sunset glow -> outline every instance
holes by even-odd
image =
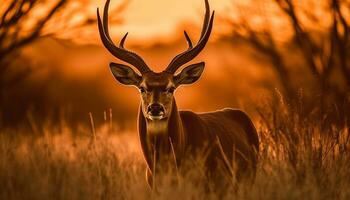
[[[0,0],[0,100],[0,199],[12,200],[23,199],[138,199],[142,200],[231,199],[350,199],[350,0]],[[104,10],[105,5],[109,5],[109,10]]]
[[[122,13],[123,22],[122,26],[114,29],[115,32],[121,34],[125,32],[129,32],[131,36],[137,39],[144,38],[168,37],[173,35],[174,33],[181,24],[202,24],[202,17],[204,13],[204,6],[202,0],[193,0],[189,1],[185,0],[166,0],[162,1],[156,0],[132,0],[123,14]],[[211,2],[211,7],[220,15],[224,10],[229,8],[231,1],[229,0],[220,0]],[[98,7],[103,8],[104,1],[99,1]],[[111,6],[118,5],[117,1],[112,1]],[[118,13],[110,13],[114,15]]]

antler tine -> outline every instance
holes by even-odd
[[[210,14],[210,8],[208,0],[205,0],[205,6],[206,10],[204,20],[203,26],[201,34],[201,38],[200,36],[201,39],[205,33],[206,29],[207,30]]]
[[[124,49],[124,44],[127,37],[128,35],[128,31],[124,36],[120,42],[119,47]]]
[[[114,44],[110,36],[109,32],[109,28],[108,24],[109,22],[108,17],[108,13],[110,2],[110,0],[107,0],[104,8],[103,17],[103,25],[105,33],[105,34],[109,40],[110,42]]]
[[[182,53],[173,58],[173,59],[168,66],[165,71],[171,73],[175,73],[177,69],[197,56],[202,50],[205,46],[210,36],[213,24],[214,16],[215,12],[213,11],[211,17],[210,14],[210,9],[208,0],[205,0],[206,11],[201,36],[198,42],[195,47],[192,47],[192,43],[187,33],[185,31],[185,36],[187,41],[190,48]]]
[[[139,70],[141,74],[151,71],[150,69],[140,56],[133,52],[129,51],[124,48],[124,44],[127,34],[124,36],[120,44],[121,47],[119,47],[115,46],[109,34],[108,23],[108,12],[110,1],[111,0],[107,0],[105,5],[104,10],[103,22],[102,23],[98,7],[97,10],[98,27],[99,29],[100,37],[104,45],[110,53],[121,60],[126,62],[132,65],[137,69]]]
[[[189,36],[185,30],[184,33],[184,34],[190,50],[191,48],[192,50],[193,46],[192,42]]]

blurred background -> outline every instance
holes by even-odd
[[[284,101],[287,109],[299,107],[304,114],[315,113],[322,120],[329,120],[343,123],[344,119],[349,119],[350,53],[349,31],[350,19],[350,0],[210,0],[211,9],[216,11],[213,32],[207,46],[193,62],[206,61],[206,68],[200,81],[190,86],[185,86],[178,89],[175,95],[179,108],[203,112],[229,107],[240,108],[248,112],[254,119],[257,115],[257,107],[263,106],[265,102]],[[136,88],[122,86],[115,81],[109,70],[109,62],[120,62],[108,53],[100,41],[96,21],[96,7],[103,8],[105,0],[2,0],[0,7],[0,127],[14,127],[45,123],[59,124],[63,121],[72,126],[89,123],[89,112],[93,115],[96,125],[101,124],[108,116],[123,129],[135,130],[139,100],[139,94]],[[204,12],[204,0],[112,0],[110,10],[110,30],[113,40],[117,43],[125,33],[129,32],[126,48],[140,54],[154,71],[162,71],[173,57],[188,48],[182,31],[186,29],[194,42],[199,38]]]

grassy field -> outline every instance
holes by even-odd
[[[206,189],[201,168],[201,162],[194,160],[183,175],[177,176],[173,172],[164,173],[158,177],[159,187],[157,192],[152,192],[148,187],[145,180],[145,164],[140,149],[137,134],[112,130],[108,125],[102,126],[93,131],[88,128],[76,132],[64,125],[57,127],[47,126],[37,133],[15,130],[3,130],[0,134],[0,199],[152,199],[291,199],[350,199],[350,153],[349,130],[347,124],[337,125],[325,123],[321,120],[316,120],[311,116],[300,117],[296,112],[285,109],[281,106],[273,107],[268,107],[260,111],[260,119],[256,124],[259,130],[261,151],[256,179],[253,185],[239,185],[238,190],[228,184],[225,194],[220,194],[212,189]],[[179,184],[174,184],[175,179],[179,180]]]

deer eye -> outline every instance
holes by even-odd
[[[170,93],[174,93],[175,89],[176,88],[172,87],[166,90],[168,91],[166,92]]]
[[[143,87],[141,87],[139,88],[141,93],[145,93],[146,91],[147,90]]]

